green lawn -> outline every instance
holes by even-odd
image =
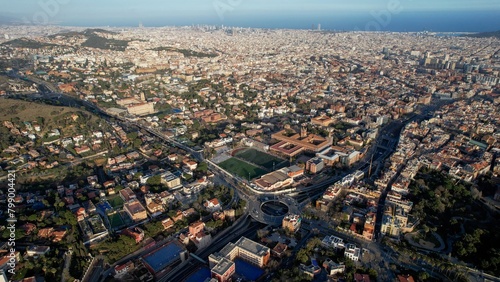
[[[251,179],[258,177],[267,173],[265,170],[242,161],[235,158],[231,158],[219,164],[220,167],[231,173],[239,176],[245,179],[248,179],[249,175]]]
[[[108,201],[110,204],[114,209],[118,208],[122,208],[124,203],[123,199],[118,194],[108,198]]]
[[[255,164],[259,166],[265,167],[267,169],[272,170],[274,165],[274,169],[279,169],[278,164],[279,164],[285,161],[285,160],[276,157],[266,153],[260,151],[255,149],[247,149],[236,153],[235,156],[242,159]]]

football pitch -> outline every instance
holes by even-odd
[[[235,158],[231,158],[227,160],[218,164],[221,167],[232,174],[237,175],[244,179],[248,179],[248,178],[252,179],[263,175],[267,173],[266,171],[258,167],[237,159]]]
[[[279,158],[255,149],[248,149],[235,153],[235,157],[245,160],[249,162],[265,168],[269,170],[278,169],[282,167],[285,160]],[[281,164],[281,166],[278,165]]]

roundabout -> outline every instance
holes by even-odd
[[[289,209],[287,205],[279,201],[273,200],[271,201],[263,202],[260,208],[263,213],[270,216],[282,216],[286,215],[289,211]]]
[[[257,221],[267,224],[276,226],[281,225],[284,217],[288,214],[299,214],[298,204],[295,199],[288,196],[272,196],[264,197],[266,196],[256,197],[254,196],[248,203],[248,211],[251,217]]]

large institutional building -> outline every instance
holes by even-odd
[[[127,110],[129,114],[137,115],[140,116],[144,115],[153,114],[154,112],[154,105],[153,103],[145,102],[147,103],[136,104],[127,106]]]
[[[254,182],[260,189],[265,190],[273,190],[288,186],[292,184],[293,182],[293,178],[288,175],[283,169],[281,169],[264,175],[260,178],[254,181]]]
[[[142,205],[137,199],[134,199],[124,204],[124,209],[132,219],[133,220],[137,222],[143,220],[147,219],[147,213],[145,209]]]
[[[126,108],[129,114],[137,115],[140,116],[145,115],[152,114],[155,112],[154,107],[154,103],[150,102],[147,102],[143,92],[141,95],[140,99],[133,98],[133,97],[121,99],[116,101],[117,104],[121,106]]]
[[[152,274],[157,278],[163,276],[169,272],[172,268],[185,261],[189,256],[188,252],[182,244],[178,240],[174,240],[164,245],[141,257],[141,260],[146,268]]]
[[[239,258],[251,264],[261,267],[266,265],[270,257],[270,248],[269,248],[244,237],[242,237],[235,243],[229,243],[220,251],[209,256],[209,262],[212,274],[212,277],[218,279],[218,281],[226,281],[235,273],[235,266],[233,261],[237,258]]]
[[[333,141],[332,137],[325,138],[315,134],[309,134],[306,128],[302,127],[300,134],[290,129],[285,129],[276,133],[272,134],[271,138],[281,141],[276,144],[270,147],[271,150],[279,153],[288,157],[292,157],[299,154],[304,151],[308,151],[312,152],[317,153],[327,148],[332,145]]]

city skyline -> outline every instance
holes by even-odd
[[[321,23],[322,29],[333,30],[396,31],[420,31],[424,30],[450,32],[465,31],[469,32],[492,31],[500,29],[500,20],[497,16],[500,6],[496,1],[485,0],[472,2],[464,1],[421,1],[417,2],[400,0],[378,1],[360,1],[356,3],[344,4],[337,1],[324,2],[317,0],[304,4],[297,1],[282,1],[270,3],[262,1],[227,1],[223,0],[205,1],[191,1],[187,3],[165,3],[157,1],[149,1],[147,5],[123,1],[119,3],[112,1],[101,3],[93,0],[82,3],[69,0],[55,0],[51,1],[27,1],[3,4],[6,9],[0,15],[0,23],[43,24],[52,24],[68,26],[137,26],[141,23],[148,27],[194,25],[203,24],[263,28],[277,28],[308,29]]]

